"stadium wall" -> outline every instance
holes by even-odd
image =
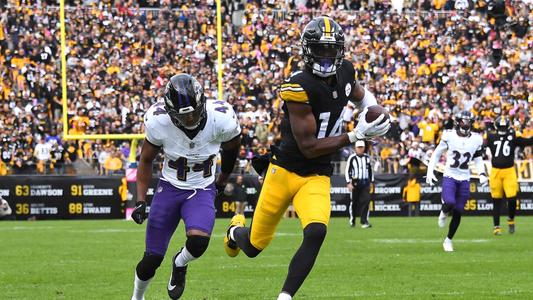
[[[0,178],[0,196],[4,197],[10,204],[18,220],[35,219],[39,220],[54,219],[120,219],[129,217],[133,203],[134,195],[128,191],[128,186],[125,178],[117,177],[45,176],[6,176]],[[370,207],[372,216],[407,216],[407,207],[402,200],[402,191],[408,179],[407,175],[382,174],[376,175],[375,190]],[[470,184],[471,196],[465,208],[467,215],[491,215],[492,207],[488,186],[482,187],[475,181]],[[347,217],[350,198],[343,176],[333,176],[331,190],[332,217]],[[440,198],[441,188],[439,184],[431,187],[421,183],[421,196],[420,215],[436,215],[440,209]],[[533,182],[524,181],[519,183],[520,188],[518,210],[520,215],[533,215]],[[260,190],[260,184],[254,176],[244,176],[244,189],[247,195],[248,203],[245,209],[246,215],[251,216]],[[217,217],[231,217],[234,213],[235,208],[231,193],[216,201]],[[150,202],[157,183],[157,179],[153,179],[146,198]],[[134,187],[130,183],[129,190],[134,191]]]

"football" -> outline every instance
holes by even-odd
[[[368,107],[368,110],[365,117],[366,122],[370,123],[377,119],[381,114],[384,114],[385,116],[382,121],[383,122],[389,119],[389,114],[387,110],[383,107],[379,105],[373,105]]]

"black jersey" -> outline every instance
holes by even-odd
[[[487,136],[487,145],[491,151],[492,157],[491,161],[492,167],[499,168],[509,168],[514,166],[515,147],[520,146],[528,146],[533,145],[533,138],[528,138],[516,137],[515,131],[513,129],[503,132],[499,131],[489,132]]]
[[[307,69],[293,73],[280,88],[280,97],[286,102],[296,102],[311,106],[316,123],[316,138],[322,138],[341,135],[343,110],[351,98],[351,92],[355,87],[355,71],[352,64],[348,61],[344,60],[336,75],[336,84],[331,86]],[[331,162],[333,153],[310,159],[305,157],[300,150],[293,135],[287,107],[284,103],[283,108],[284,116],[281,123],[281,143],[279,148],[273,148],[273,163],[283,167],[302,176],[315,174],[331,176],[333,169]]]

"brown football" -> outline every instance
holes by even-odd
[[[385,116],[382,121],[381,123],[389,119],[389,114],[387,110],[383,107],[379,105],[373,105],[368,107],[368,110],[365,117],[367,123],[368,122],[369,123],[375,120],[382,114],[386,115]]]

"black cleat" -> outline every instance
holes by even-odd
[[[172,273],[168,285],[167,289],[169,297],[174,300],[179,299],[184,292],[186,279],[187,266],[179,267],[175,266],[175,260],[181,251],[173,257],[172,262]]]

